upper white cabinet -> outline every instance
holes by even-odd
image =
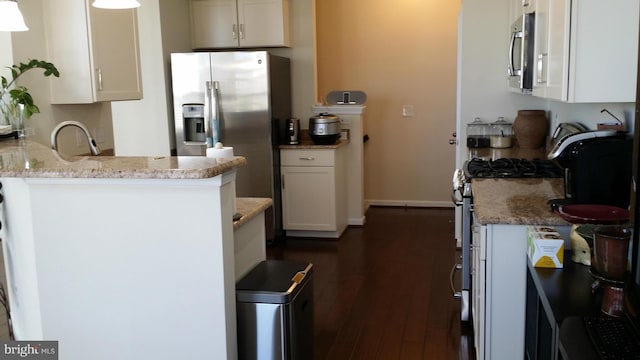
[[[535,48],[533,90],[533,95],[566,102],[585,103],[612,102],[635,102],[638,40],[639,6],[638,1],[616,0],[609,1],[589,0],[574,1],[536,0],[535,23]]]
[[[142,98],[142,88],[138,41],[137,18],[136,10],[111,10],[99,9],[91,6],[92,0],[43,0],[43,9],[48,58],[60,71],[60,78],[51,78],[51,103],[56,104],[68,104],[123,100],[134,100]]]
[[[285,47],[290,45],[289,32],[289,0],[191,0],[191,16],[192,48],[199,49],[249,47]]]

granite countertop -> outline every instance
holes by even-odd
[[[158,157],[81,156],[67,157],[41,144],[27,140],[18,140],[10,139],[0,141],[0,177],[47,178],[118,178],[141,179],[201,179],[214,177],[232,169],[246,164],[246,158],[239,156],[227,159],[198,156]]]
[[[472,187],[476,219],[482,224],[505,224],[528,225],[547,225],[559,226],[571,225],[552,211],[546,201],[551,199],[564,198],[564,180],[557,178],[495,179],[472,179]]]
[[[237,212],[243,216],[240,219],[234,222],[234,230],[236,230],[272,205],[272,198],[250,198],[238,197],[236,201]]]

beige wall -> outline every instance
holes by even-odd
[[[317,22],[317,45],[318,95],[323,98],[331,90],[361,90],[367,93],[365,128],[371,139],[365,146],[365,198],[376,204],[438,206],[450,206],[449,193],[451,177],[454,168],[455,148],[447,143],[455,129],[456,107],[456,76],[457,18],[461,1],[411,0],[388,1],[374,0],[324,0],[316,2]],[[402,105],[413,105],[415,116],[402,117]]]
[[[313,115],[312,108],[316,98],[315,37],[315,0],[290,0],[290,24],[291,48],[270,49],[266,49],[277,55],[289,58],[291,62],[292,94],[292,116],[301,119],[301,128],[308,128],[308,118]]]

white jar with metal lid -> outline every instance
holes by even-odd
[[[499,117],[497,121],[491,124],[490,135],[490,148],[510,148],[512,144],[513,135],[512,124],[505,121],[503,117]]]

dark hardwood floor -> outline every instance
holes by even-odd
[[[367,213],[367,224],[361,228],[349,228],[339,240],[288,239],[282,243],[268,248],[267,255],[269,259],[294,259],[314,263],[314,360],[329,359],[473,359],[472,334],[468,326],[462,326],[459,319],[460,301],[452,298],[449,283],[449,273],[457,255],[454,238],[454,211],[449,209],[371,207]]]

